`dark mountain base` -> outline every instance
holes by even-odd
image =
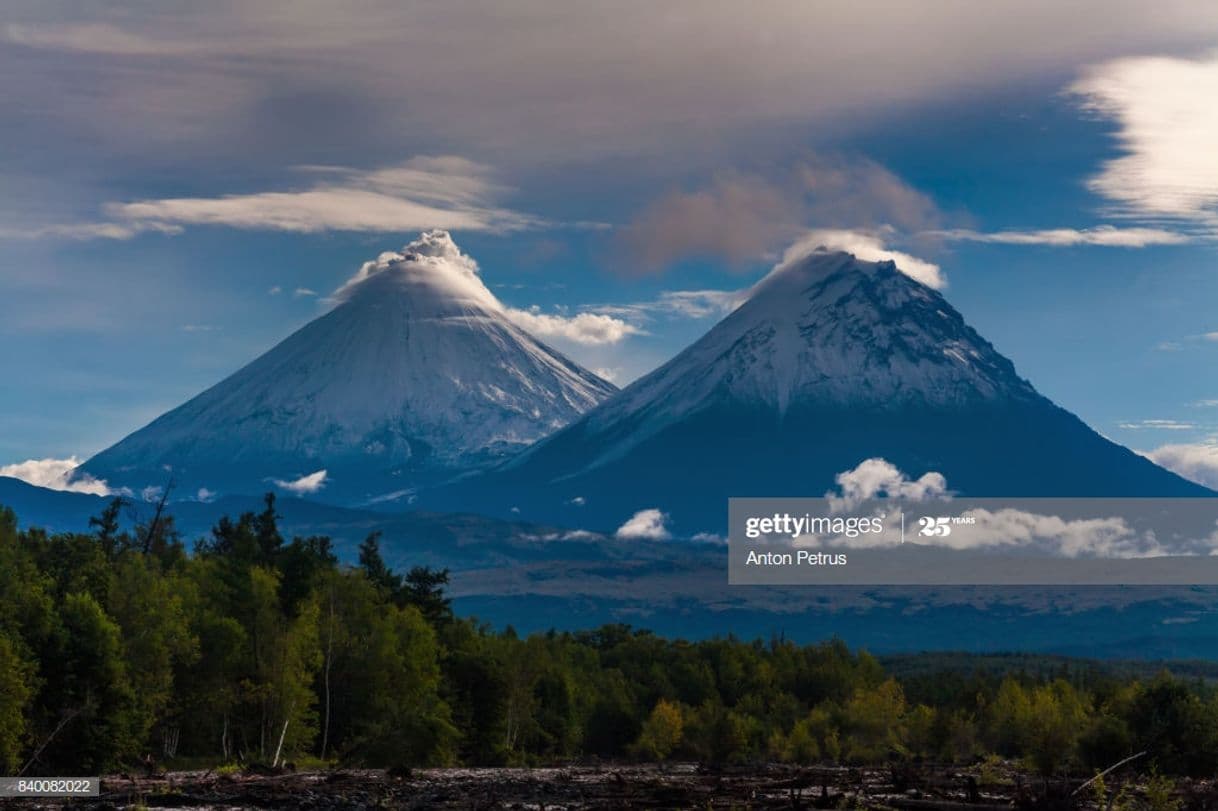
[[[1013,406],[981,406],[956,412],[797,410],[778,418],[766,411],[710,408],[639,443],[617,459],[610,456],[635,426],[616,426],[612,432],[590,434],[587,420],[556,436],[522,461],[421,496],[420,503],[436,509],[456,509],[605,530],[613,530],[640,509],[658,508],[671,516],[674,535],[725,531],[728,497],[815,497],[835,488],[835,476],[874,456],[886,459],[914,479],[932,470],[943,474],[951,491],[974,497],[1190,497],[1214,494],[1099,436],[1071,414],[1044,402]]]

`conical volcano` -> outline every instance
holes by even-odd
[[[641,509],[657,509],[671,516],[676,531],[722,530],[729,496],[820,496],[835,486],[835,476],[869,458],[882,457],[913,477],[932,471],[944,475],[951,490],[975,497],[1204,495],[1210,492],[1107,440],[1043,396],[936,291],[900,272],[892,262],[866,262],[844,253],[819,250],[781,265],[754,287],[746,301],[688,349],[575,422],[494,470],[475,477],[452,493],[530,517],[611,529]]]
[[[431,231],[399,252],[381,254],[334,294],[338,305],[229,377],[87,461],[82,469],[117,486],[138,488],[164,484],[172,475],[179,492],[257,493],[276,486],[330,500],[353,502],[405,496],[419,486],[436,483],[497,461],[565,425],[612,394],[616,388],[529,335],[510,320],[506,310],[481,280],[476,263],[458,249],[446,231]]]

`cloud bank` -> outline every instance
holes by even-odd
[[[1147,458],[1187,479],[1214,489],[1218,489],[1218,445],[1210,444],[1167,444],[1143,453]]]
[[[603,313],[582,312],[572,316],[541,312],[537,306],[529,309],[507,308],[509,318],[520,327],[538,337],[563,339],[584,345],[594,346],[616,344],[631,335],[643,334],[640,328],[625,321]]]
[[[32,459],[0,467],[0,476],[16,478],[35,486],[61,491],[84,493],[103,496],[109,495],[113,492],[104,480],[98,480],[84,473],[73,477],[73,473],[83,460],[73,456],[65,459],[46,458],[42,459]]]

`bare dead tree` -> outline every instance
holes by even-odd
[[[160,527],[170,495],[175,486],[175,479],[171,474],[159,497],[152,519],[149,523],[142,541],[142,550],[145,555],[150,553],[152,543]]]
[[[17,776],[22,776],[34,764],[45,749],[68,724],[83,712],[84,707],[78,707],[63,715],[56,726],[37,748],[28,760],[17,774]]]

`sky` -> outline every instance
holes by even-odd
[[[1218,6],[1189,2],[786,2],[354,3],[68,3],[16,1],[0,9],[0,474],[50,480],[232,372],[334,304],[331,296],[364,262],[441,226],[475,259],[488,286],[541,338],[622,386],[662,363],[705,332],[793,243],[810,237],[868,258],[887,256],[936,288],[1040,390],[1103,434],[1197,479],[1218,486],[1218,65]]]

